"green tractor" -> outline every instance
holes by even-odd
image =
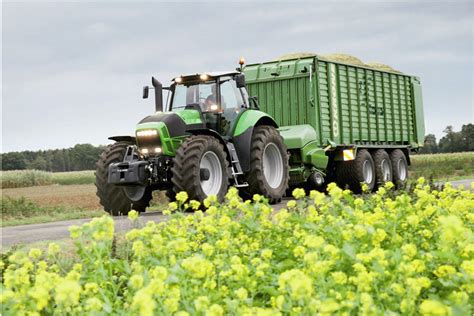
[[[143,98],[147,98],[150,89],[154,89],[156,112],[140,121],[137,126],[135,136],[121,136],[109,137],[116,142],[105,149],[97,163],[96,176],[97,194],[104,209],[112,215],[127,214],[132,208],[142,213],[149,204],[154,190],[163,190],[172,201],[178,192],[186,191],[191,199],[202,201],[211,194],[222,200],[230,185],[237,187],[243,196],[250,197],[254,194],[265,195],[271,203],[278,203],[288,188],[289,170],[287,149],[274,118],[259,110],[257,98],[248,96],[244,74],[240,71],[225,72],[184,75],[173,79],[170,87],[163,87],[159,81],[152,77],[152,87],[144,87]],[[163,89],[168,91],[168,101],[164,110],[163,101]]]

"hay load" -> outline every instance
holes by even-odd
[[[301,58],[308,57],[316,56],[316,54],[315,53],[303,52],[296,52],[294,53],[290,53],[282,55],[275,59],[275,61],[281,60],[285,60]]]
[[[332,61],[339,62],[356,65],[357,66],[362,66],[362,67],[366,66],[360,59],[354,56],[348,54],[340,53],[333,53],[331,54],[319,55],[323,58]]]
[[[395,69],[388,65],[382,63],[376,62],[370,62],[366,64],[367,66],[368,67],[379,70],[383,71],[387,71],[392,72],[401,73],[401,72]]]
[[[325,60],[343,63],[349,64],[357,66],[366,67],[371,68],[376,70],[392,72],[401,74],[401,72],[395,69],[388,65],[382,63],[376,62],[365,63],[357,57],[348,54],[340,53],[333,53],[329,54],[321,55],[315,53],[305,52],[295,52],[282,55],[275,59],[277,61],[317,56]]]

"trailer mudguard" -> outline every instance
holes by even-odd
[[[247,109],[241,113],[237,119],[232,132],[232,142],[236,150],[243,172],[248,172],[250,169],[250,157],[251,143],[254,127],[262,125],[269,125],[278,128],[278,126],[273,118],[267,114],[261,111],[252,109]]]
[[[305,124],[306,125],[301,125],[283,126],[278,129],[288,149],[300,149],[310,142],[316,140],[317,136],[316,132],[312,126]]]
[[[301,149],[301,155],[304,162],[312,165],[318,169],[325,170],[328,164],[329,158],[323,148],[319,148],[318,141],[314,140],[306,145]]]

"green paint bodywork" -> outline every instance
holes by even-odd
[[[248,128],[254,127],[259,120],[265,117],[267,117],[273,121],[274,121],[274,119],[266,113],[258,110],[250,109],[245,111],[237,118],[237,122],[234,126],[233,132],[232,135],[234,137],[238,136],[245,132]]]
[[[326,152],[321,148],[316,140],[314,140],[304,146],[301,150],[301,155],[305,163],[313,165],[316,169],[322,170],[326,169],[329,159],[327,155],[326,157]]]
[[[280,127],[284,126],[309,124],[315,129],[319,146],[323,147],[334,142],[338,148],[376,146],[383,148],[390,146],[415,149],[423,146],[424,138],[423,107],[421,95],[421,85],[417,77],[394,72],[376,70],[371,68],[326,60],[317,56],[307,57],[245,65],[244,71],[249,95],[259,97],[261,110],[273,117]]]
[[[187,125],[197,124],[201,124],[202,122],[201,116],[199,112],[200,111],[195,110],[185,109],[180,109],[173,112],[175,113],[181,117]]]
[[[163,155],[171,156],[175,156],[176,151],[178,147],[179,147],[186,137],[187,136],[170,137],[168,130],[164,122],[149,122],[147,123],[141,123],[136,126],[136,131],[144,130],[149,129],[156,129],[160,137]]]
[[[297,125],[293,126],[285,126],[278,129],[288,149],[293,149],[302,148],[310,142],[315,140],[317,136],[316,132],[312,126],[308,125]]]

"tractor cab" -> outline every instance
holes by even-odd
[[[239,114],[245,109],[249,107],[247,91],[245,87],[245,82],[244,75],[235,71],[231,72],[207,73],[182,76],[174,78],[170,87],[171,97],[168,107],[169,111],[178,113],[182,111],[190,110],[194,110],[199,112],[205,128],[213,130],[224,136],[228,136]]]

